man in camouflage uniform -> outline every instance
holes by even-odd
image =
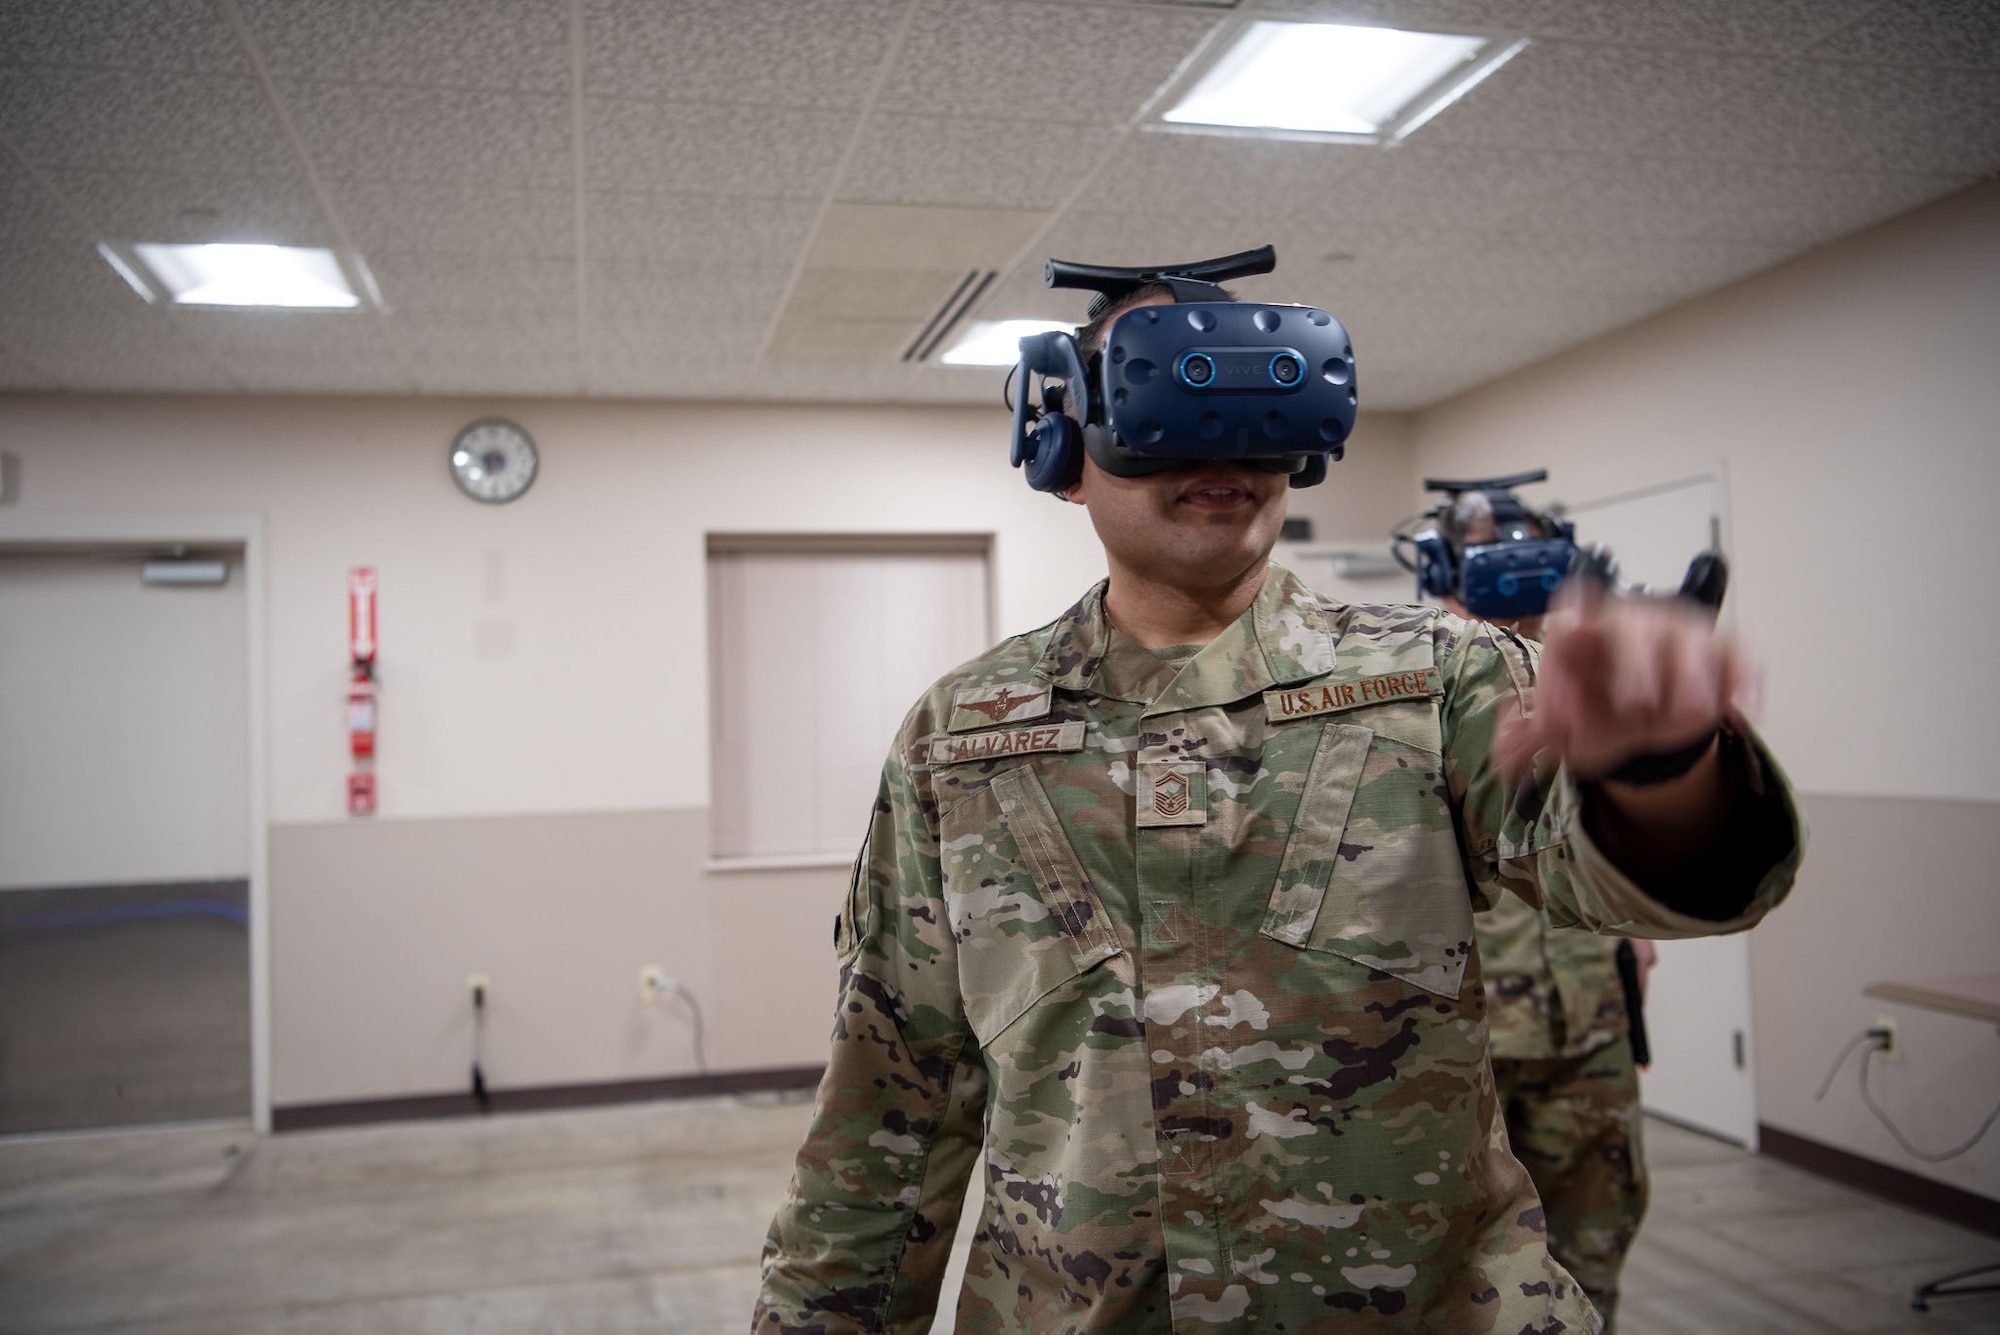
[[[766,1248],[756,1332],[922,1332],[929,1328],[969,1172],[986,1183],[957,1321],[961,1332],[1575,1332],[1599,1328],[1592,1306],[1548,1252],[1532,1182],[1508,1151],[1487,1059],[1486,1005],[1471,914],[1511,889],[1562,922],[1665,937],[1747,928],[1787,893],[1801,850],[1790,793],[1758,742],[1725,722],[1738,665],[1708,626],[1660,606],[1581,609],[1542,649],[1437,609],[1329,605],[1268,559],[1285,508],[1283,475],[1215,461],[1133,480],[1087,464],[1068,497],[1088,506],[1112,574],[1053,624],[1009,640],[940,680],[915,706],[894,742],[837,933],[842,970],[831,1056],[808,1137]],[[1646,789],[1589,781],[1634,754],[1666,751],[1713,732],[1715,739],[1681,778]]]
[[[1543,1205],[1549,1252],[1579,1282],[1612,1330],[1619,1274],[1647,1205],[1648,1180],[1643,1159],[1640,1094],[1625,998],[1616,963],[1617,939],[1580,929],[1555,926],[1544,911],[1510,894],[1475,918],[1478,952],[1486,983],[1494,1079],[1513,1154],[1527,1169]],[[1461,556],[1465,547],[1499,540],[1492,504],[1482,491],[1464,491],[1443,517],[1441,537]],[[1540,633],[1540,616],[1497,623],[1530,636]],[[1653,962],[1651,942],[1635,940],[1642,971]],[[1453,596],[1445,604],[1462,617],[1467,609]]]

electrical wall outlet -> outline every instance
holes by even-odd
[[[675,990],[674,981],[660,965],[648,964],[639,969],[639,992],[642,1002],[651,1003],[659,1001]]]
[[[1880,1042],[1875,1051],[1876,1058],[1886,1062],[1899,1062],[1902,1058],[1902,1051],[1897,1023],[1892,1017],[1878,1016],[1873,1022],[1871,1029],[1886,1032],[1886,1039]]]
[[[491,995],[491,980],[486,974],[474,973],[467,976],[467,991],[470,1004],[477,1010],[490,1003]]]

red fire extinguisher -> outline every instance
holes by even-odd
[[[349,589],[351,675],[347,703],[349,742],[355,769],[348,775],[348,808],[350,816],[372,815],[376,808],[375,776],[372,767],[376,744],[376,692],[373,670],[377,652],[376,623],[377,572],[373,567],[358,567],[350,570]]]
[[[370,664],[356,662],[354,666],[348,696],[348,726],[351,755],[356,759],[373,757],[375,749],[376,717],[376,695]]]

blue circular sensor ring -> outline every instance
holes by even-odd
[[[1520,585],[1518,577],[1511,573],[1500,575],[1496,582],[1497,591],[1504,596],[1511,597],[1519,593]]]
[[[1552,570],[1545,570],[1540,577],[1541,587],[1548,592],[1554,592],[1561,582],[1561,575]]]
[[[1176,376],[1182,383],[1195,388],[1205,388],[1213,384],[1216,377],[1216,368],[1212,358],[1206,354],[1198,351],[1191,351],[1183,355],[1176,364]],[[1203,368],[1198,378],[1190,375],[1190,366],[1197,363]]]
[[[1268,372],[1273,382],[1288,388],[1296,386],[1302,381],[1304,374],[1304,365],[1295,354],[1285,351],[1273,356],[1269,365]],[[1289,371],[1289,375],[1281,374],[1280,367],[1283,363]]]

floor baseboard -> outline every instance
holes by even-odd
[[[1990,1236],[2000,1237],[2000,1202],[1764,1124],[1759,1123],[1760,1152],[1800,1168]]]
[[[484,1112],[517,1112],[593,1106],[712,1095],[815,1088],[824,1068],[810,1065],[627,1081],[490,1090],[484,1109],[470,1092],[277,1107],[272,1110],[272,1130],[281,1132],[397,1121],[476,1116]]]

